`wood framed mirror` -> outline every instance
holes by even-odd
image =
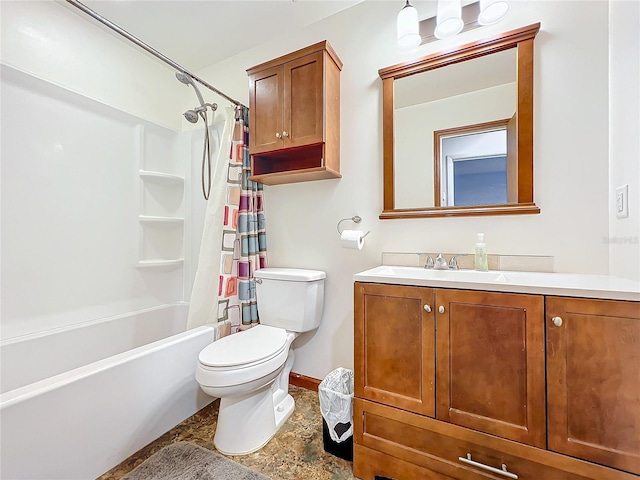
[[[533,44],[540,27],[539,23],[445,51],[434,53],[414,61],[395,65],[379,70],[383,85],[383,137],[384,193],[381,219],[514,214],[535,214],[541,212],[534,202],[533,169]]]

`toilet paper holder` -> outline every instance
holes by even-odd
[[[342,235],[342,231],[340,230],[340,226],[342,222],[347,221],[351,221],[357,224],[358,224],[362,221],[361,217],[356,215],[356,216],[344,218],[340,220],[339,221],[337,225],[337,230],[339,235]],[[363,235],[362,238],[364,238],[371,232],[369,231]]]

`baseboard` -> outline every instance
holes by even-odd
[[[321,380],[293,372],[291,372],[289,376],[289,383],[296,386],[317,392]]]

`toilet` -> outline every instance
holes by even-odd
[[[294,409],[294,400],[288,392],[289,378],[294,359],[294,352],[290,347],[295,338],[301,333],[316,329],[319,325],[323,311],[325,271],[284,268],[266,268],[255,271],[256,295],[260,324],[248,330],[224,337],[204,348],[199,354],[196,372],[196,379],[205,393],[221,399],[214,441],[215,446],[222,454],[233,455],[248,454],[260,449],[271,439],[292,413]]]

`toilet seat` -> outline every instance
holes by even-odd
[[[199,354],[198,360],[201,365],[212,370],[219,370],[236,369],[256,365],[267,361],[276,356],[284,349],[288,347],[286,330],[279,328],[262,325],[258,325],[250,329],[227,336],[205,347]]]
[[[196,379],[204,387],[229,387],[243,384],[269,377],[283,367],[289,354],[289,347],[295,336],[281,328],[259,325],[248,330],[227,336],[207,346],[200,352],[198,365],[196,371]]]

